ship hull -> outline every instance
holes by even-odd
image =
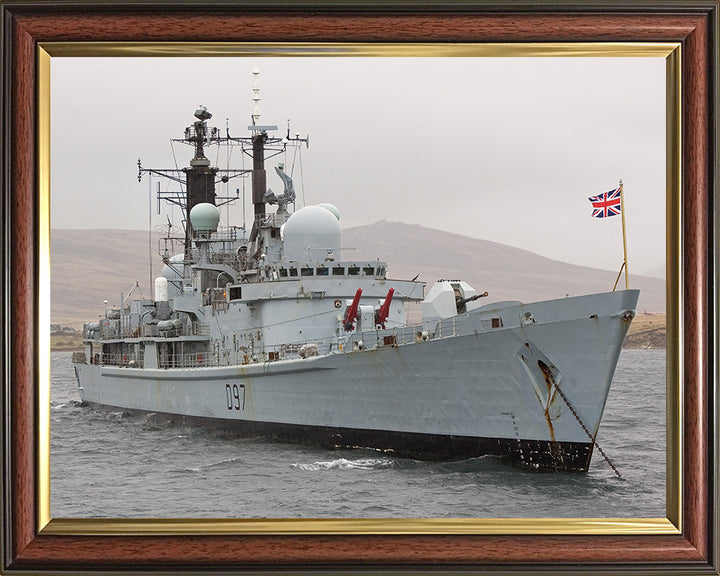
[[[618,358],[637,300],[637,291],[625,291],[470,312],[442,334],[424,341],[298,359],[219,367],[176,369],[147,369],[87,364],[75,364],[82,399],[90,403],[190,417],[232,427],[242,433],[270,436],[287,441],[316,443],[329,446],[371,448],[417,458],[465,458],[488,454],[500,456],[537,469],[586,471]]]
[[[160,414],[134,409],[130,413],[147,415],[157,422],[197,426],[220,431],[224,434],[243,438],[260,437],[274,441],[323,447],[329,449],[361,449],[377,451],[399,457],[430,461],[461,460],[484,456],[494,456],[522,466],[540,470],[557,471],[586,472],[594,444],[588,442],[557,442],[537,440],[521,440],[514,438],[494,438],[416,433],[396,431],[284,424],[275,422],[261,422],[163,414],[159,420]],[[110,407],[89,402],[87,404],[102,409],[125,409],[121,407]]]

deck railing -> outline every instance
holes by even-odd
[[[173,368],[192,368],[214,366],[219,365],[216,358],[213,354],[203,353],[166,354],[160,353],[158,359],[158,367],[162,369]]]
[[[95,364],[115,366],[133,367],[144,368],[144,355],[141,353],[137,355],[133,353],[97,353],[90,357],[90,364]]]
[[[264,346],[255,356],[259,361],[271,361],[303,357],[327,354],[333,352],[349,352],[364,349],[375,349],[384,347],[405,345],[438,338],[458,335],[466,319],[457,317],[440,320],[435,327],[435,331],[427,331],[423,325],[403,326],[351,334],[348,338],[330,339],[319,339],[300,343]]]
[[[283,360],[357,351],[363,349],[375,349],[400,346],[430,340],[455,336],[463,332],[466,317],[461,316],[441,320],[436,323],[433,330],[428,330],[424,325],[402,326],[381,330],[365,331],[338,338],[325,338],[287,344],[267,345],[257,341],[252,348],[238,350],[218,349],[208,352],[198,352],[178,354],[168,354],[158,350],[158,367],[163,369],[174,368],[189,368],[270,362]],[[97,364],[144,368],[144,359],[142,351],[137,357],[133,354],[94,354],[90,361]],[[204,333],[209,332],[209,326],[205,324],[195,324],[193,332]]]
[[[188,368],[212,366],[218,366],[219,363],[214,355],[205,353],[166,354],[160,353],[158,359],[158,368],[166,369],[169,368]],[[90,358],[90,364],[97,364],[107,366],[115,366],[133,368],[144,368],[144,355],[141,351],[141,354],[97,353]]]

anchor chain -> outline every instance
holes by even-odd
[[[591,434],[576,412],[563,392],[555,382],[555,387],[559,394],[574,416],[588,437],[601,454],[607,463],[618,477],[622,480],[622,476],[615,466]]]

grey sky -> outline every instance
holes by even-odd
[[[51,67],[51,225],[56,228],[115,228],[148,229],[148,177],[138,184],[136,162],[141,157],[144,167],[169,168],[175,165],[169,138],[180,138],[201,103],[214,115],[209,124],[224,129],[228,118],[231,134],[244,137],[252,109],[252,68],[261,69],[261,124],[277,124],[283,136],[289,118],[292,132],[310,136],[310,146],[295,163],[293,175],[300,203],[332,202],[339,208],[343,227],[369,224],[381,219],[418,224],[527,249],[553,259],[617,271],[622,261],[621,218],[593,219],[588,198],[616,187],[620,178],[624,181],[630,272],[640,273],[665,263],[665,61],[661,58],[237,58],[52,58]],[[175,143],[174,151],[179,167],[188,165],[192,149]],[[281,158],[269,162],[268,186],[282,193],[282,184],[272,168]],[[236,205],[231,212],[235,224],[241,224],[242,210]],[[153,227],[167,218],[153,213]],[[293,156],[285,159],[287,172],[293,170]],[[224,167],[227,158],[208,155]],[[239,167],[239,154],[230,163]]]

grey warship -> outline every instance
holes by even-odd
[[[260,125],[257,108],[247,137],[233,137],[207,125],[212,115],[201,106],[181,141],[194,147],[194,157],[182,171],[139,168],[139,179],[145,174],[161,175],[184,185],[184,192],[158,192],[159,198],[179,206],[185,215],[183,236],[162,238],[159,249],[165,263],[151,299],[122,298],[98,320],[83,326],[84,352],[74,354],[73,363],[82,400],[90,404],[178,416],[234,428],[240,433],[338,448],[366,448],[417,459],[461,459],[493,454],[529,468],[587,472],[623,341],[635,313],[639,291],[624,290],[529,303],[509,301],[484,304],[482,293],[459,279],[439,279],[426,293],[423,281],[391,279],[386,262],[346,259],[338,210],[329,203],[295,209],[294,183],[281,163],[272,167],[284,192],[277,194],[269,190],[266,163],[289,147],[309,145],[308,138],[272,136],[277,127]],[[217,184],[238,177],[252,179],[253,226],[220,226],[219,206],[237,198],[218,194]],[[250,170],[225,170],[212,166],[205,153],[207,146],[237,146],[254,161]],[[421,308],[421,320],[407,321],[409,308]]]

